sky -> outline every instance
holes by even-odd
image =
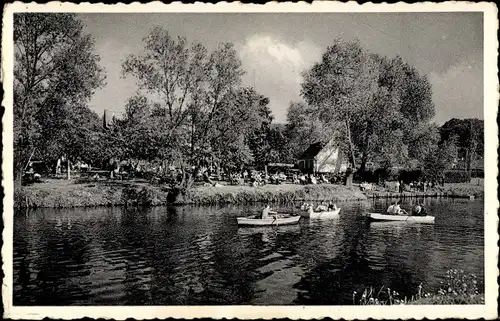
[[[286,123],[286,112],[291,101],[300,101],[301,74],[321,58],[322,53],[339,37],[347,41],[358,39],[365,48],[373,52],[390,57],[398,55],[428,77],[432,85],[436,114],[433,120],[439,125],[452,118],[483,118],[483,13],[455,12],[451,13],[157,13],[130,13],[78,14],[86,26],[85,31],[94,37],[96,50],[107,73],[106,87],[97,90],[90,103],[90,108],[102,115],[105,108],[119,113],[124,110],[125,102],[137,91],[134,77],[123,78],[120,65],[129,54],[141,54],[144,46],[142,40],[154,26],[166,28],[172,36],[183,36],[190,42],[202,42],[210,52],[223,42],[233,42],[246,72],[243,78],[243,85],[255,87],[257,91],[270,99],[270,107],[276,122]]]

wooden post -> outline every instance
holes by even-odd
[[[70,167],[70,162],[68,157],[67,162],[67,179],[70,180],[71,180]]]

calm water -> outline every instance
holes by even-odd
[[[454,268],[474,273],[483,278],[484,256],[483,201],[427,199],[428,211],[436,216],[435,225],[425,225],[393,223],[369,223],[360,215],[366,211],[385,210],[387,201],[342,203],[341,217],[330,220],[314,221],[302,220],[298,226],[271,228],[238,228],[235,217],[255,213],[260,207],[225,206],[221,207],[185,207],[126,210],[121,208],[68,209],[61,210],[48,209],[16,213],[14,224],[14,305],[52,305],[115,304],[146,305],[191,304],[351,304],[353,291],[362,292],[365,287],[379,288],[383,285],[404,294],[413,295],[421,281],[426,291],[437,290],[447,269]]]

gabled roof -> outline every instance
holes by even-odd
[[[311,159],[315,157],[323,148],[325,144],[322,143],[322,142],[319,142],[312,144],[300,155],[299,159]]]

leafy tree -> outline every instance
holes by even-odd
[[[14,69],[14,161],[16,180],[19,181],[20,176],[32,150],[36,148],[43,154],[48,155],[48,145],[55,143],[49,138],[59,135],[65,137],[68,143],[70,135],[74,138],[74,133],[68,132],[73,128],[82,127],[88,129],[85,124],[79,123],[83,114],[91,115],[85,106],[95,90],[103,85],[104,81],[103,69],[98,64],[99,58],[94,52],[94,43],[92,37],[83,33],[83,24],[73,14],[59,13],[19,13],[14,15],[14,54],[15,58]],[[57,147],[58,152],[63,150],[71,156],[80,149],[69,149]]]
[[[477,119],[457,119],[453,118],[445,123],[440,129],[441,141],[445,142],[447,141],[454,142],[458,149],[457,148],[458,157],[465,160],[466,170],[470,173],[473,160],[483,155],[484,151],[484,121]]]
[[[330,126],[326,125],[319,119],[315,109],[304,103],[300,102],[291,103],[287,112],[287,124],[284,134],[287,139],[287,143],[286,148],[289,152],[291,158],[295,160],[309,147],[309,145],[318,142],[327,142],[335,135],[341,133],[335,129],[340,128],[337,126]],[[338,142],[343,142],[340,138]],[[342,135],[345,131],[341,131]]]
[[[428,178],[433,179],[438,179],[443,176],[445,171],[451,169],[457,152],[456,145],[450,141],[446,141],[434,146],[431,152],[427,154],[424,160],[424,167],[423,165],[424,172]]]
[[[260,96],[252,89],[239,87],[243,73],[241,62],[233,45],[229,43],[220,44],[217,49],[210,53],[200,44],[188,45],[185,38],[173,39],[166,30],[157,27],[144,39],[145,49],[143,55],[130,55],[123,64],[123,74],[134,76],[138,81],[140,92],[131,99],[127,108],[127,129],[130,133],[131,150],[141,157],[162,159],[180,165],[186,175],[180,187],[184,189],[189,187],[192,181],[191,168],[211,159],[223,163],[227,167],[236,168],[253,160],[252,151],[248,145],[248,137],[265,122],[268,102],[267,98]]]
[[[365,122],[368,115],[367,111],[377,91],[378,70],[377,65],[368,52],[357,42],[345,42],[339,39],[329,46],[323,56],[321,62],[317,63],[308,71],[304,73],[301,93],[308,104],[315,109],[319,119],[324,123],[331,126],[341,124],[345,133],[349,149],[350,160],[353,167],[356,167],[356,148],[353,135],[353,126]]]
[[[302,88],[302,94],[313,117],[345,138],[340,140],[341,145],[347,146],[352,166],[364,170],[366,162],[370,159],[376,159],[387,167],[398,165],[408,165],[412,159],[422,161],[432,145],[435,140],[435,133],[427,123],[434,115],[434,106],[432,101],[430,84],[425,76],[421,76],[415,68],[405,63],[398,57],[391,59],[368,52],[357,42],[345,42],[337,39],[332,46],[328,47],[321,60],[305,73]]]
[[[286,124],[271,124],[268,131],[266,140],[267,140],[269,147],[269,162],[276,162],[295,163],[295,159],[288,148],[289,143],[286,131]]]

